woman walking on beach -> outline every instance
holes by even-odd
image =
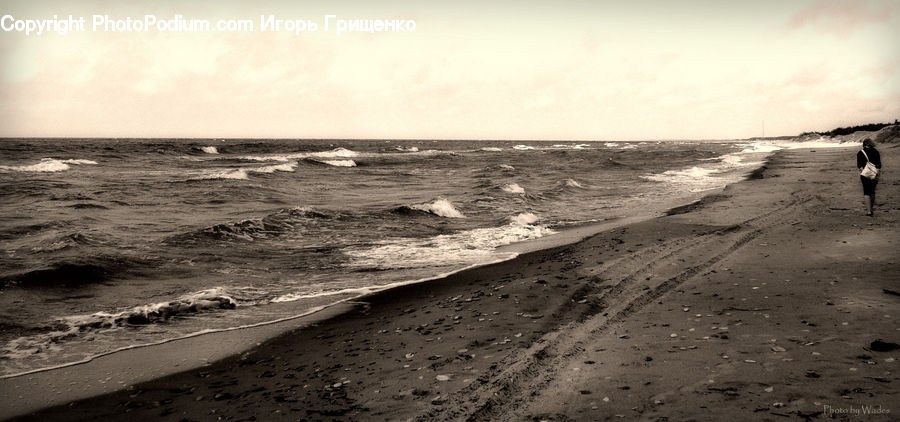
[[[867,137],[863,142],[863,148],[857,154],[857,166],[861,173],[860,178],[862,183],[867,211],[867,216],[873,216],[875,197],[875,193],[882,166],[879,153],[875,146],[874,142]],[[871,178],[866,176],[864,170],[868,163],[874,165],[877,171]]]

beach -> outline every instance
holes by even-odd
[[[666,216],[614,227],[575,243],[525,253],[511,260],[463,271],[439,279],[385,290],[330,309],[327,317],[307,319],[268,341],[265,335],[234,347],[226,339],[245,339],[243,330],[226,331],[212,344],[201,336],[182,340],[241,352],[218,360],[205,358],[212,353],[166,343],[105,356],[121,367],[113,374],[96,362],[0,380],[5,417],[17,420],[647,420],[773,420],[796,419],[891,420],[896,418],[900,329],[897,325],[900,277],[898,184],[890,171],[880,181],[875,217],[865,217],[853,148],[789,149],[774,152],[763,168],[692,205],[674,209]],[[72,402],[100,381],[114,383],[110,393]],[[897,168],[895,144],[879,145],[886,169]],[[137,351],[164,361],[160,369],[141,371],[149,358],[122,358]],[[166,363],[187,361],[189,370],[160,377],[156,374],[179,372]],[[109,378],[128,371],[138,374],[118,381]],[[49,384],[37,386],[29,377],[44,377]]]

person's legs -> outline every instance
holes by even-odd
[[[861,181],[863,186],[864,196],[864,201],[866,209],[866,215],[873,216],[875,199],[875,189],[877,185],[877,179],[873,180],[860,176]]]

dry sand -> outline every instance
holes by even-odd
[[[881,181],[875,218],[866,218],[852,148],[779,151],[754,179],[728,186],[723,192],[668,216],[612,229],[575,244],[528,253],[510,261],[455,274],[447,278],[374,294],[345,314],[282,335],[248,351],[207,366],[139,384],[121,391],[29,414],[21,420],[545,420],[779,420],[802,419],[897,420],[899,411],[897,361],[900,350],[888,350],[900,341],[900,273],[898,184],[889,171]],[[881,146],[886,169],[898,168],[897,148]]]

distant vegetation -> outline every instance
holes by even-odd
[[[888,126],[900,124],[897,119],[892,123],[875,123],[846,127],[837,128],[827,132],[806,132],[800,135],[812,135],[829,136],[831,137],[850,134],[859,131],[878,131]]]

